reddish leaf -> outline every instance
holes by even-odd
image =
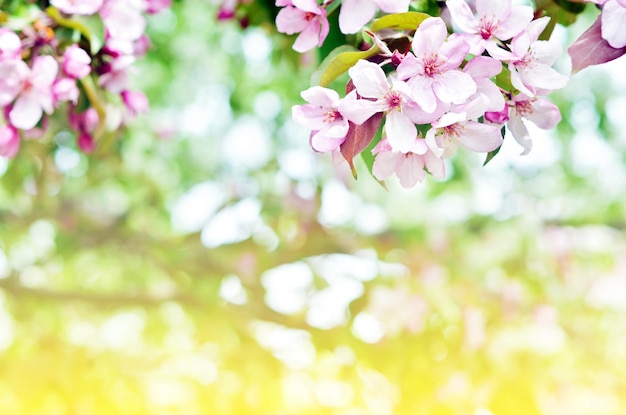
[[[618,58],[626,54],[626,48],[615,49],[609,45],[607,41],[602,38],[601,33],[601,16],[599,16],[593,24],[567,49],[572,61],[572,72],[575,73],[591,65],[596,65],[608,62]]]
[[[379,128],[382,121],[382,113],[376,113],[361,125],[357,125],[350,122],[349,125],[349,130],[345,140],[340,147],[340,150],[343,156],[350,166],[354,177],[357,178],[357,173],[352,160],[363,151],[370,143],[378,131]]]

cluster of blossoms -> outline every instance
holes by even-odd
[[[293,47],[297,52],[305,52],[323,44],[329,32],[329,23],[327,17],[328,10],[338,4],[335,0],[327,0],[319,6],[316,0],[276,0],[276,6],[282,7],[276,18],[276,27],[279,32],[291,34],[299,33]],[[339,15],[339,27],[342,33],[353,34],[361,30],[375,15],[379,9],[387,13],[399,13],[408,11],[410,0],[342,0]]]
[[[67,109],[68,124],[76,131],[78,147],[86,153],[94,149],[94,138],[105,124],[114,129],[127,117],[146,111],[148,106],[145,94],[128,88],[128,76],[136,58],[144,54],[150,43],[144,32],[146,27],[145,14],[157,12],[170,5],[171,0],[52,0],[45,10],[30,6],[28,19],[9,19],[0,29],[0,106],[3,110],[4,121],[0,127],[0,156],[14,157],[20,147],[20,136],[28,138],[42,137],[48,125],[48,117],[62,106]],[[102,100],[119,102],[118,117],[106,117]],[[101,34],[87,31],[86,19],[90,19],[103,29]]]
[[[562,119],[558,108],[544,97],[551,91],[565,86],[568,78],[551,67],[562,51],[557,42],[538,39],[549,21],[548,17],[534,19],[534,10],[527,6],[514,6],[510,1],[477,0],[473,9],[463,0],[448,0],[446,4],[456,33],[449,34],[446,23],[439,17],[428,17],[416,28],[411,41],[411,51],[392,51],[384,41],[371,34],[382,52],[368,60],[359,60],[348,71],[351,80],[347,94],[343,99],[333,90],[315,86],[303,92],[301,97],[309,103],[293,107],[293,119],[311,130],[311,146],[318,152],[342,151],[346,142],[356,139],[368,141],[357,146],[363,149],[370,142],[384,118],[382,138],[372,150],[375,157],[372,172],[377,179],[383,180],[395,173],[403,187],[411,187],[424,180],[427,172],[438,178],[445,176],[444,159],[453,155],[460,146],[476,152],[493,152],[501,147],[505,125],[527,154],[532,146],[525,124],[526,119],[545,129],[552,128]],[[290,7],[296,9],[304,5],[304,0],[293,0]],[[374,2],[382,8],[386,1]],[[303,30],[300,37],[308,33]]]

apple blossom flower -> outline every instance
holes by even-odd
[[[51,0],[50,4],[66,14],[89,15],[95,14],[101,8],[103,4],[103,0],[78,0],[80,1],[72,0]]]
[[[407,152],[394,151],[386,138],[384,138],[375,146],[372,152],[375,156],[372,172],[375,177],[380,180],[384,180],[395,173],[403,187],[408,188],[415,186],[417,182],[422,182],[425,178],[427,171],[437,178],[443,178],[445,175],[445,167],[442,159],[434,154],[426,145],[423,139],[416,137],[413,147]]]
[[[276,6],[285,6],[279,12],[276,18],[276,26],[278,31],[283,33],[290,34],[300,33],[293,46],[293,49],[301,53],[312,49],[317,46],[321,46],[329,32],[329,24],[326,15],[326,10],[318,5],[316,0],[276,0]]]
[[[466,39],[471,46],[469,52],[474,55],[480,55],[486,48],[489,52],[494,48],[498,40],[502,41],[510,39],[523,31],[533,18],[533,9],[529,6],[513,6],[511,0],[476,0],[476,17],[465,0],[448,0],[446,4],[450,12],[453,21],[464,34]]]
[[[532,122],[542,129],[550,129],[555,127],[561,120],[561,115],[557,106],[549,100],[539,97],[531,97],[520,94],[511,99],[509,103],[510,107],[509,116],[507,127],[515,139],[524,149],[522,155],[528,154],[532,148],[532,142],[523,120],[526,119]]]
[[[17,153],[19,149],[20,145],[20,140],[18,132],[16,128],[10,125],[4,125],[0,127],[0,156],[9,158],[13,158]]]
[[[129,115],[133,118],[139,114],[143,114],[147,113],[149,109],[149,105],[148,100],[146,96],[143,92],[137,91],[125,90],[121,92],[121,96]]]
[[[511,73],[511,81],[513,86],[523,93],[529,96],[536,96],[536,89],[552,90],[564,87],[568,81],[568,77],[561,74],[551,67],[561,54],[561,48],[558,42],[538,40],[539,36],[549,21],[549,16],[532,21],[525,31],[513,38],[510,45],[510,52],[501,50],[504,56],[502,60],[508,62],[508,67]]]
[[[391,79],[391,85],[383,71],[377,64],[364,60],[360,60],[348,71],[355,88],[342,102],[339,109],[345,117],[356,124],[360,125],[376,113],[383,112],[386,119],[384,127],[385,134],[392,148],[396,151],[406,153],[412,149],[417,135],[416,123],[423,123],[429,116],[413,100],[410,89],[406,82]],[[366,99],[355,99],[357,94]]]
[[[294,120],[300,124],[312,130],[310,138],[311,145],[314,150],[322,152],[329,152],[337,150],[341,144],[345,141],[349,127],[348,120],[339,112],[340,98],[336,91],[318,86],[314,86],[302,92],[301,97],[309,103],[307,104],[292,107],[292,115]]]
[[[410,0],[343,0],[342,3],[339,16],[339,26],[342,33],[349,34],[356,33],[363,28],[363,26],[373,18],[378,8],[388,13],[399,13],[408,11]]]
[[[482,123],[475,121],[481,114],[480,110],[483,104],[479,98],[457,109],[456,112],[449,112],[436,121],[432,123],[432,127],[426,134],[426,142],[431,150],[438,156],[445,158],[452,156],[460,145],[474,152],[489,152],[494,150],[501,146],[503,140],[499,126],[495,125]]]
[[[99,13],[102,18],[108,37],[121,40],[132,41],[139,39],[144,32],[146,27],[146,21],[141,13],[145,10],[145,5],[142,0],[107,0],[103,5]]]
[[[76,80],[72,78],[59,78],[54,81],[52,87],[53,101],[55,106],[58,106],[58,103],[63,102],[70,102],[75,105],[77,104],[80,93],[76,84]]]
[[[100,77],[98,81],[99,85],[103,87],[112,93],[119,94],[128,88],[128,72],[132,70],[135,59],[133,56],[123,55],[114,59],[106,68],[105,72]]]
[[[52,56],[39,56],[34,59],[32,69],[27,66],[23,61],[17,61],[21,64],[20,75],[20,91],[9,114],[10,123],[15,127],[26,130],[33,128],[41,118],[44,111],[49,114],[53,112],[53,100],[52,85],[58,72],[58,64]]]
[[[457,70],[467,55],[470,46],[460,37],[452,37],[447,41],[448,35],[446,26],[443,20],[437,17],[432,17],[423,21],[416,31],[412,43],[413,54],[409,53],[400,64],[397,69],[399,79],[406,80],[410,86],[413,99],[425,112],[433,112],[437,107],[439,102],[461,104],[476,92],[476,84],[470,75]]]
[[[91,59],[85,50],[81,48],[77,45],[73,44],[64,51],[63,56],[62,68],[66,75],[75,79],[79,79],[88,75],[91,71]]]

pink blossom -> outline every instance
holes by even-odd
[[[142,14],[145,9],[145,5],[142,0],[107,0],[100,11],[100,16],[102,17],[107,33],[108,37],[121,40],[132,41],[139,39],[144,32],[146,27],[146,21]]]
[[[502,41],[510,39],[523,31],[533,18],[533,9],[529,6],[512,6],[511,0],[476,0],[477,17],[472,11],[467,3],[463,0],[448,0],[446,3],[454,23],[466,34],[466,39],[471,44],[470,53],[480,55],[486,48],[490,50],[495,46],[498,40]]]
[[[35,58],[32,69],[22,62],[23,66],[20,71],[20,92],[15,101],[9,115],[9,119],[12,125],[18,128],[26,130],[33,128],[41,118],[44,111],[49,114],[53,112],[53,100],[52,85],[58,72],[58,65],[52,56],[40,56]]]
[[[125,90],[121,92],[121,96],[130,116],[133,117],[137,116],[139,114],[146,114],[149,110],[149,103],[147,98],[145,94],[139,91]]]
[[[399,13],[408,11],[410,0],[343,0],[342,3],[339,16],[339,25],[341,32],[347,34],[356,33],[362,29],[374,16],[378,8],[387,13]]]
[[[91,71],[91,59],[87,52],[74,43],[63,52],[63,60],[62,67],[64,72],[69,76],[76,79],[82,78],[88,75]]]
[[[9,29],[4,28],[0,28],[0,61],[19,58],[22,50],[22,47],[20,39],[16,33]]]
[[[101,8],[103,4],[103,0],[50,0],[51,5],[57,8],[64,13],[69,14],[88,15],[95,14]]]
[[[392,79],[390,84],[383,71],[377,64],[364,60],[359,60],[356,65],[349,69],[349,74],[356,88],[344,100],[339,109],[350,121],[360,125],[376,113],[383,112],[386,118],[384,129],[385,134],[393,150],[405,153],[412,149],[417,135],[416,123],[422,123],[429,117],[412,99],[409,86],[405,82]],[[367,99],[356,99],[356,93],[362,97]]]
[[[445,177],[445,170],[443,160],[435,155],[425,144],[423,139],[417,137],[413,146],[408,152],[404,153],[398,151],[394,151],[386,138],[378,143],[372,151],[375,157],[372,173],[378,180],[384,180],[395,173],[403,187],[408,188],[415,186],[417,182],[423,182],[427,171],[436,177],[441,178]]]
[[[471,76],[458,70],[460,65],[468,54],[469,46],[461,37],[453,37],[446,41],[448,34],[445,24],[441,18],[431,17],[422,22],[415,34],[412,44],[412,48],[414,55],[409,53],[398,67],[397,72],[400,79],[408,81],[414,101],[426,112],[432,112],[437,108],[438,103],[455,104],[461,104],[476,92],[476,84]]]
[[[82,152],[86,154],[90,154],[95,148],[95,142],[92,135],[84,132],[80,132],[77,138],[77,144],[79,148]]]
[[[128,77],[128,72],[133,68],[132,66],[135,60],[134,56],[126,56],[122,55],[111,62],[106,72],[101,75],[98,81],[100,85],[112,93],[118,94],[127,89],[129,80]]]
[[[279,32],[290,34],[300,33],[293,46],[293,49],[301,53],[312,49],[317,46],[321,46],[329,32],[329,24],[326,15],[326,10],[318,5],[315,0],[276,0],[276,6],[286,6],[281,9],[276,18],[276,26]]]
[[[340,98],[336,91],[318,86],[314,86],[302,92],[301,96],[308,104],[293,107],[292,112],[293,119],[300,124],[312,130],[310,139],[311,145],[316,151],[325,152],[336,151],[345,140],[349,127],[348,120],[339,112]]]
[[[57,106],[61,102],[70,102],[76,105],[80,94],[78,88],[76,84],[76,80],[71,78],[60,78],[55,80],[52,86],[52,89],[54,105]]]
[[[530,97],[520,94],[512,98],[510,102],[511,109],[509,113],[509,119],[507,125],[508,130],[512,133],[517,142],[524,148],[522,155],[528,154],[532,148],[532,141],[523,120],[527,119],[543,129],[550,129],[555,127],[561,120],[561,115],[557,106],[545,98],[537,97]]]
[[[536,89],[552,90],[564,87],[568,81],[568,77],[559,73],[551,67],[562,52],[558,42],[538,40],[539,36],[549,21],[548,16],[531,22],[525,31],[513,38],[510,45],[510,53],[502,50],[503,60],[508,62],[508,66],[511,73],[511,82],[519,91],[529,96],[533,96],[537,93]]]
[[[475,120],[480,115],[480,108],[482,104],[479,100],[475,100],[453,112],[448,113],[432,124],[432,128],[426,133],[426,141],[430,149],[438,156],[446,158],[452,156],[460,145],[474,152],[489,152],[498,148],[502,143],[502,136],[499,126],[477,122]]]
[[[0,156],[9,158],[13,158],[17,153],[19,149],[20,145],[20,140],[18,132],[16,128],[10,125],[4,125],[0,127]]]

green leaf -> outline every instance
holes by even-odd
[[[488,153],[486,158],[483,164],[483,168],[485,166],[497,155],[501,148],[501,146]],[[502,137],[504,138],[506,132],[506,128],[504,127],[502,127],[501,132]]]
[[[322,63],[320,66],[321,71],[320,73],[318,82],[313,82],[311,83],[326,87],[339,76],[347,71],[361,59],[366,59],[377,54],[381,50],[375,45],[366,51],[352,51],[336,53],[340,48],[344,48],[347,46],[341,46],[333,51]],[[312,81],[317,80],[317,74],[313,74]]]
[[[89,42],[90,46],[90,51],[92,55],[96,54],[104,45],[105,31],[104,25],[99,15],[96,14],[85,16],[76,15],[69,18],[64,17],[56,7],[48,7],[45,12],[60,25],[80,32]]]
[[[512,84],[511,81],[511,74],[510,70],[506,67],[503,67],[501,72],[496,76],[496,85],[502,89],[506,91],[512,91],[515,89]]]
[[[412,30],[416,30],[417,28],[423,21],[431,16],[427,14],[418,12],[406,12],[404,13],[399,13],[386,15],[374,21],[371,27],[371,31],[377,32],[383,29]]]

